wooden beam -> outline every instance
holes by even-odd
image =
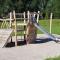
[[[39,16],[40,10],[39,12],[38,10],[37,18],[37,22],[38,24]]]
[[[15,30],[15,46],[17,46],[17,25],[15,13],[15,9],[13,12],[14,18]]]
[[[51,35],[52,27],[52,19],[53,13],[51,13],[50,18],[50,33]]]
[[[12,26],[12,12],[10,12],[10,29]]]
[[[27,10],[28,21],[29,23],[30,14],[29,10],[28,12]]]
[[[25,11],[24,14],[24,23],[26,23],[25,16]]]

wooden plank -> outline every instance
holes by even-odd
[[[16,25],[22,25],[23,26],[28,24],[26,23],[19,23]]]
[[[15,10],[13,12],[14,18],[15,30],[15,46],[17,46],[17,23],[16,19]]]
[[[26,27],[27,23],[19,23],[16,25],[20,26],[18,25],[24,26],[25,25]],[[14,25],[16,24],[11,24]]]
[[[22,19],[26,19],[27,20],[29,18],[16,18],[17,20]]]
[[[11,19],[9,18],[7,19],[0,19],[0,21],[8,21],[13,20],[15,19]]]
[[[7,42],[11,36],[11,34],[13,30],[11,29],[0,29],[0,48],[5,47],[7,43]]]

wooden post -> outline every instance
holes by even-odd
[[[14,18],[15,30],[15,46],[17,46],[17,25],[15,13],[15,9],[13,12]]]
[[[34,18],[36,14],[35,13],[34,11]]]
[[[37,22],[38,24],[39,16],[40,10],[39,12],[38,10],[37,18]]]
[[[28,18],[28,23],[29,21],[30,14],[28,10],[27,14]]]
[[[10,28],[12,28],[12,12],[10,12]],[[12,34],[11,36],[11,44],[12,42]]]
[[[51,13],[50,18],[50,34],[52,30],[52,19],[53,13]]]
[[[26,41],[26,26],[24,24],[24,41]]]
[[[25,11],[24,14],[24,23],[26,23],[25,16]]]
[[[10,29],[12,26],[12,12],[10,12]]]
[[[24,41],[26,41],[26,26],[24,25]],[[25,18],[26,18],[25,15],[25,11],[24,13],[24,24],[26,23],[26,19]]]

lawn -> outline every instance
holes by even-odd
[[[53,19],[52,24],[52,34],[60,34],[60,19]],[[41,25],[49,32],[50,30],[50,20],[40,20],[39,23]],[[38,29],[38,32],[36,33],[41,33]]]
[[[60,55],[59,57],[49,58],[45,59],[48,60],[60,60]]]
[[[53,19],[52,24],[52,34],[60,34],[60,19]],[[39,24],[42,25],[49,33],[49,31],[50,27],[49,29],[50,24],[50,20],[39,20]],[[39,34],[43,33],[37,29],[37,33]],[[23,36],[23,32],[17,32],[19,33],[16,34],[21,35],[21,33],[22,33]],[[16,22],[19,23],[21,21]],[[0,24],[1,26],[1,21]],[[22,27],[23,29],[23,26]]]
[[[52,22],[52,34],[60,34],[60,19],[53,19]],[[46,30],[49,32],[50,30],[50,20],[39,20],[39,24],[43,26],[45,29]],[[42,32],[41,31],[37,29],[37,34],[42,34]],[[18,35],[21,34],[21,32],[19,32]],[[22,33],[23,34],[23,31]]]

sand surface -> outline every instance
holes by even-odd
[[[0,48],[0,60],[44,60],[49,57],[53,57],[58,56],[60,55],[60,44],[58,43],[53,42],[55,41],[51,41],[49,42],[38,44],[31,44],[20,46],[8,48]]]

